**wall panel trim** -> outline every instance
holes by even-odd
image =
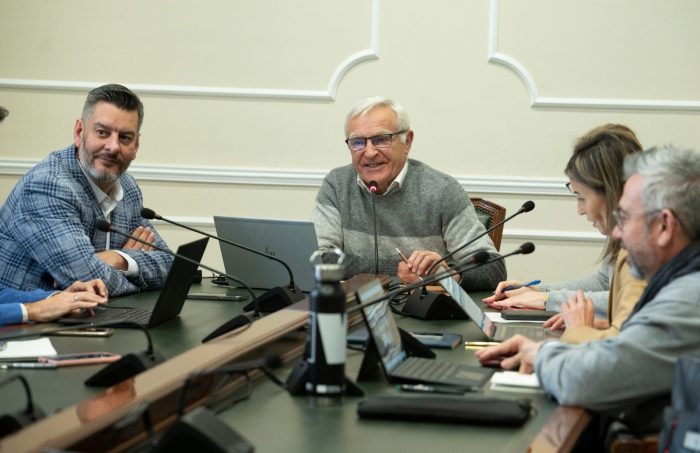
[[[633,110],[689,111],[700,111],[700,100],[670,100],[636,99],[592,98],[557,97],[544,97],[539,94],[534,78],[527,68],[514,57],[498,51],[499,18],[500,6],[500,0],[490,0],[488,43],[488,62],[503,66],[516,74],[525,86],[529,96],[531,107],[535,108],[574,109],[600,109]]]
[[[216,87],[181,85],[149,84],[125,82],[123,83],[138,94],[155,94],[159,95],[252,98],[307,101],[331,101],[335,100],[338,87],[343,77],[354,67],[365,61],[376,60],[379,56],[380,0],[371,0],[370,35],[370,48],[359,51],[345,58],[334,70],[325,89],[313,90],[282,89],[276,88]],[[46,80],[11,78],[0,78],[0,89],[17,89],[59,91],[88,91],[102,84],[104,82],[86,81],[54,80]]]
[[[283,170],[193,166],[143,165],[133,164],[128,171],[139,181],[194,183],[201,184],[251,185],[268,186],[307,187],[319,188],[328,171],[312,170]],[[566,181],[564,178],[536,178],[497,176],[454,176],[468,193],[535,195],[570,196],[564,185]],[[0,159],[0,176],[21,176],[28,172],[40,160],[14,159]]]

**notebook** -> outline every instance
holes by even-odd
[[[318,247],[313,222],[215,216],[214,221],[218,236],[280,259],[286,263],[292,271],[295,283],[302,291],[308,292],[313,288],[314,282],[313,268],[309,261],[310,256]],[[226,273],[240,279],[253,289],[268,289],[289,284],[290,277],[285,267],[280,263],[237,247],[220,242],[221,250]]]
[[[373,339],[372,343],[376,349],[381,367],[389,382],[416,382],[453,385],[472,388],[482,386],[493,375],[493,370],[438,360],[408,356],[402,345],[399,331],[388,301],[383,301],[362,309],[364,320]],[[356,295],[359,303],[367,303],[378,299],[384,296],[384,290],[380,281],[375,279],[357,289]]]
[[[519,334],[536,341],[541,341],[548,338],[557,338],[561,336],[561,332],[553,332],[539,325],[535,326],[523,326],[499,324],[492,322],[461,286],[452,277],[450,277],[440,280],[440,284],[455,302],[462,307],[472,321],[475,322],[484,334],[489,340],[502,341],[511,337],[514,335]]]
[[[175,258],[167,276],[166,281],[153,308],[149,309],[114,307],[109,308],[99,307],[95,309],[94,315],[86,313],[59,319],[60,324],[80,324],[110,322],[118,323],[129,321],[147,327],[153,327],[164,322],[177,317],[180,313],[193,280],[195,271],[198,266],[180,258]],[[176,252],[196,262],[200,262],[204,253],[209,238],[205,238],[181,245]],[[121,327],[136,327],[125,322]]]

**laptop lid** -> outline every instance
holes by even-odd
[[[96,307],[94,315],[87,313],[81,313],[61,318],[57,321],[62,324],[78,324],[107,322],[134,322],[148,327],[152,327],[179,316],[194,278],[194,273],[198,265],[176,257],[173,261],[164,284],[153,308],[147,309],[119,307],[107,308]],[[196,241],[184,244],[178,248],[177,253],[187,257],[196,262],[200,262],[209,239],[205,237]],[[125,323],[123,327],[133,327],[135,326]]]
[[[460,284],[450,277],[446,277],[438,282],[456,303],[466,312],[468,316],[479,328],[487,338],[492,339],[496,330],[496,326],[485,314],[478,305],[461,286]],[[438,268],[438,273],[446,270],[442,266]]]
[[[500,325],[492,321],[486,315],[479,306],[457,282],[451,278],[440,279],[440,284],[446,291],[465,311],[471,320],[476,323],[479,328],[489,340],[502,341],[516,334],[520,334],[536,341],[541,341],[547,338],[557,338],[561,336],[561,331],[552,332],[541,325],[535,326],[512,326]]]
[[[312,221],[297,221],[232,217],[215,216],[214,221],[218,236],[228,240],[283,260],[291,269],[296,285],[303,291],[309,292],[314,286],[313,268],[309,262],[310,255],[318,248],[315,230]],[[240,279],[253,288],[267,289],[288,284],[289,275],[284,266],[280,263],[231,245],[220,242],[221,251],[226,272]]]
[[[166,321],[177,317],[181,311],[194,278],[194,274],[198,265],[176,257],[173,262],[170,269],[164,285],[157,300],[148,323],[148,327],[152,327]],[[195,262],[200,263],[203,256],[209,238],[205,237],[196,241],[184,244],[178,247],[177,253],[189,258]]]
[[[389,301],[386,300],[367,307],[363,307],[362,310],[368,329],[377,348],[383,370],[388,377],[394,369],[406,359],[407,355],[402,346],[400,333],[389,307]],[[364,304],[377,300],[385,295],[384,289],[379,279],[375,279],[370,282],[359,287],[355,293],[360,304]]]

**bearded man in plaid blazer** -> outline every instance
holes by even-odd
[[[97,220],[106,220],[116,228],[164,248],[168,247],[152,225],[139,214],[143,205],[141,193],[135,179],[125,171],[136,156],[143,117],[143,106],[138,97],[125,86],[111,84],[96,88],[89,93],[81,117],[75,123],[73,144],[63,150],[55,151],[26,174],[17,184],[0,210],[0,286],[25,290],[42,289],[64,289],[77,280],[103,279],[111,296],[162,287],[172,262],[172,256],[141,243],[115,234],[98,231],[95,227]]]

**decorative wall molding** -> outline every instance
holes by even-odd
[[[220,167],[149,165],[139,165],[135,164],[129,167],[129,173],[140,181],[192,183],[199,184],[250,185],[269,186],[308,187],[319,188],[328,171],[308,170],[290,170],[244,169]],[[565,178],[536,178],[489,176],[455,176],[458,181],[468,193],[493,194],[543,195],[556,196],[571,196],[564,186]],[[40,160],[20,160],[0,159],[0,176],[21,176],[28,172]]]
[[[530,99],[531,107],[536,108],[608,109],[627,110],[653,110],[676,111],[700,111],[700,101],[696,100],[685,101],[679,100],[626,99],[602,98],[578,98],[556,97],[542,97],[538,92],[535,80],[525,66],[513,57],[498,51],[500,0],[490,0],[488,47],[488,62],[501,65],[514,72],[525,85]]]
[[[349,70],[363,62],[379,59],[379,34],[380,0],[371,0],[371,25],[370,48],[358,52],[348,57],[339,64],[331,75],[328,85],[325,90],[305,90],[266,88],[221,87],[125,83],[134,91],[141,94],[157,94],[162,95],[251,98],[284,100],[321,101],[331,101],[335,99],[338,87],[342,79]],[[45,80],[0,78],[0,89],[24,89],[58,91],[88,91],[102,84],[104,82],[85,81]]]
[[[601,243],[605,241],[605,237],[599,233],[593,232],[562,231],[558,230],[549,230],[511,229],[505,228],[503,238],[507,240],[530,241],[582,242],[589,243]],[[168,215],[167,218],[182,224],[195,228],[214,229],[213,217],[198,217],[172,216]],[[179,229],[161,221],[153,221],[158,229]]]

